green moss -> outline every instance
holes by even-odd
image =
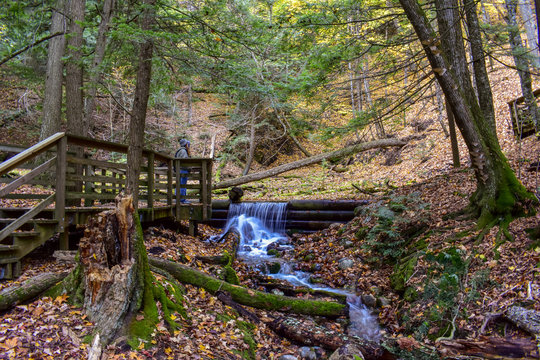
[[[275,249],[271,249],[267,251],[267,255],[271,256],[275,256],[277,257],[281,254]]]
[[[239,279],[235,271],[230,265],[226,265],[223,269],[222,274],[222,278],[227,282],[234,285],[239,285],[240,283]]]
[[[391,275],[390,279],[392,288],[397,291],[404,291],[406,283],[413,274],[415,268],[418,261],[418,255],[415,254],[406,260],[397,264],[394,269],[394,273]]]
[[[281,266],[280,263],[279,263],[275,262],[277,263],[272,263],[268,265],[268,269],[270,274],[277,274],[281,270]]]

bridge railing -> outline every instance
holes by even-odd
[[[0,164],[0,181],[6,185],[0,184],[0,207],[17,206],[17,201],[34,201],[32,209],[0,230],[0,241],[44,209],[54,205],[54,219],[58,220],[57,230],[62,233],[66,224],[66,210],[112,206],[115,198],[125,187],[127,167],[126,163],[128,146],[121,144],[62,133],[58,133]],[[171,156],[144,148],[139,181],[139,210],[147,215],[146,219],[153,219],[156,209],[164,210],[178,219],[203,220],[210,218],[211,204],[211,186],[212,160],[205,158],[175,159]],[[181,176],[187,178],[186,184],[181,184],[180,175],[175,169],[188,168],[188,173]],[[32,191],[26,191],[27,185],[32,185]],[[179,189],[186,188],[186,195]],[[34,191],[37,184],[40,188]]]

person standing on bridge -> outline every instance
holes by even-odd
[[[187,139],[181,138],[177,141],[179,141],[180,147],[175,154],[175,158],[184,159],[190,157],[190,143]],[[180,185],[187,185],[187,175],[190,171],[186,168],[179,168],[180,178]],[[183,198],[179,201],[183,203],[188,203],[185,197],[187,193],[186,187],[180,187],[180,194]]]

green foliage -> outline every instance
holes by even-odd
[[[405,226],[411,223],[412,219],[407,214],[408,211],[415,212],[425,209],[428,205],[419,199],[418,194],[414,193],[407,196],[391,196],[387,204],[378,207],[374,215],[377,220],[377,224],[369,230],[366,236],[366,240],[362,247],[368,250],[374,255],[370,260],[375,261],[380,259],[394,263],[407,252],[407,247],[411,239],[419,234],[408,234],[405,236],[401,233],[401,229]]]

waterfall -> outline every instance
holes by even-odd
[[[277,242],[283,247],[289,247],[285,233],[286,215],[286,203],[264,202],[266,203],[234,203],[229,206],[227,222],[223,231],[224,235],[233,227],[240,235],[240,242],[238,250],[238,256],[249,262],[267,261],[273,257],[267,255],[267,247],[271,244]],[[291,264],[282,263],[280,273],[267,275],[275,278],[284,280],[295,286],[300,286],[347,295],[347,302],[349,306],[349,316],[350,320],[349,335],[353,335],[378,342],[380,338],[379,329],[376,316],[372,315],[370,310],[362,303],[360,297],[355,295],[348,291],[311,284],[309,280],[311,274],[300,271],[295,271]],[[222,236],[217,236],[218,240]]]
[[[267,252],[267,247],[271,244],[277,242],[285,242],[287,239],[285,235],[286,213],[287,203],[263,202],[265,203],[232,203],[229,207],[227,222],[224,229],[223,235],[233,228],[240,233],[240,243],[238,249],[238,253],[239,257],[254,259],[268,257]]]

